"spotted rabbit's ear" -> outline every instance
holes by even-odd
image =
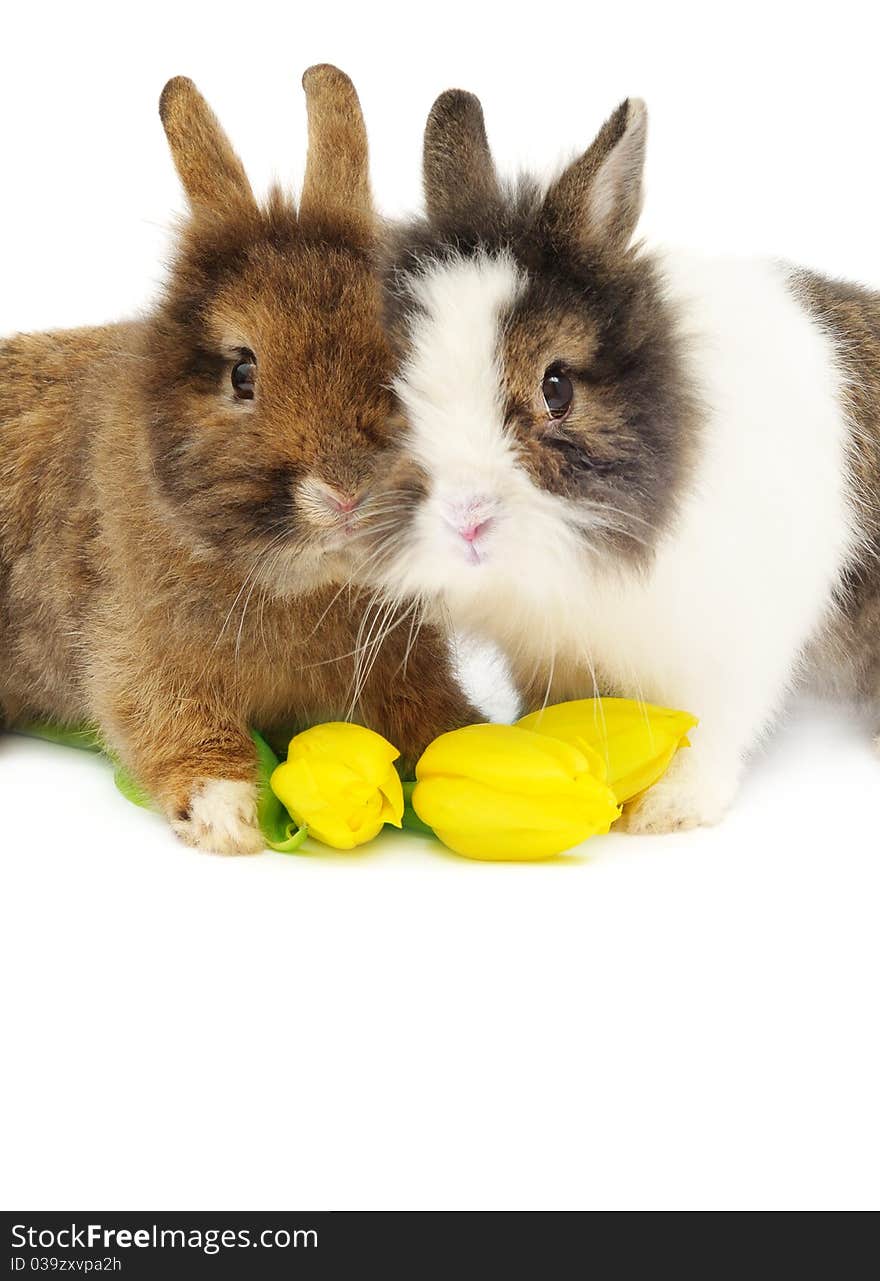
[[[440,225],[459,223],[471,214],[500,199],[500,188],[487,137],[482,107],[477,97],[463,90],[453,89],[442,93],[433,105],[426,125],[423,156],[423,179],[427,213],[432,222]]]
[[[191,80],[185,77],[175,77],[167,83],[160,98],[159,111],[177,171],[193,211],[228,212],[231,207],[244,205],[255,208],[255,199],[243,167],[214,114]]]
[[[301,221],[329,221],[371,234],[375,229],[375,214],[370,187],[367,133],[358,97],[349,76],[330,64],[319,64],[308,69],[303,76],[308,118],[308,149],[305,174],[300,202]]]
[[[549,189],[542,209],[542,220],[551,237],[557,241],[585,248],[605,246],[618,250],[626,249],[633,235],[642,209],[644,164],[647,126],[647,109],[640,99],[628,99],[623,102],[605,123],[589,149],[568,167]]]

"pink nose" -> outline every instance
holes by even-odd
[[[357,509],[362,500],[362,496],[358,494],[353,495],[349,492],[343,492],[321,482],[320,489],[323,497],[327,505],[334,514],[349,515]]]
[[[458,532],[461,538],[469,544],[473,544],[480,535],[486,530],[490,523],[490,519],[486,519],[479,522],[466,525],[462,525],[458,527]]]

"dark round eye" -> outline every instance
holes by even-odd
[[[542,393],[545,405],[550,416],[557,419],[565,417],[571,407],[574,391],[573,385],[567,374],[560,368],[551,365],[545,373],[542,385]]]
[[[235,363],[231,371],[231,381],[236,397],[243,400],[249,400],[254,398],[256,374],[256,359],[252,352],[243,352],[240,360]]]

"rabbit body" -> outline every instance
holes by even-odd
[[[389,439],[389,354],[380,323],[362,125],[353,88],[335,68],[319,68],[309,74],[310,164],[298,212],[277,193],[260,209],[219,126],[189,81],[170,82],[161,112],[192,207],[163,296],[143,322],[10,338],[0,348],[0,714],[9,726],[39,718],[94,725],[188,843],[225,853],[260,849],[251,726],[276,738],[299,725],[355,715],[392,740],[410,764],[435,735],[468,719],[467,705],[450,671],[445,639],[425,627],[417,638],[399,626],[363,665],[365,609],[372,600],[355,577],[360,512]],[[331,134],[338,172],[314,171]]]
[[[402,230],[390,253],[387,280],[389,326],[402,360],[397,389],[409,426],[394,483],[414,495],[388,575],[389,585],[431,596],[459,628],[495,638],[509,657],[527,708],[604,691],[688,709],[701,719],[690,750],[679,754],[667,776],[624,815],[632,831],[665,831],[717,821],[736,792],[745,760],[777,713],[791,684],[804,677],[876,697],[880,579],[875,567],[880,516],[880,305],[878,295],[771,263],[715,260],[631,244],[639,209],[645,118],[641,104],[624,103],[589,150],[545,191],[528,182],[505,190],[494,177],[477,100],[453,90],[437,101],[425,136],[427,218]]]

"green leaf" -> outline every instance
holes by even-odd
[[[121,764],[116,764],[114,771],[114,782],[119,792],[132,803],[142,808],[151,809],[155,808],[149,795]]]
[[[25,735],[61,745],[104,755],[114,767],[114,782],[121,794],[132,803],[143,808],[153,808],[151,798],[126,769],[105,746],[97,730],[89,726],[63,726],[48,722],[34,722],[21,727],[16,731]]]
[[[48,722],[35,722],[16,728],[17,733],[62,745],[94,752],[104,752],[103,742],[95,729],[89,726],[63,726]]]
[[[302,845],[308,834],[308,827],[298,827],[271,788],[270,780],[273,772],[280,762],[272,749],[258,732],[252,730],[251,735],[257,751],[258,763],[258,814],[261,830],[269,848],[281,853],[292,853]]]

